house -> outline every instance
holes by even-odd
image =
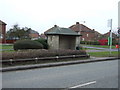
[[[47,39],[46,35],[45,34],[41,34],[40,37],[40,38]]]
[[[6,25],[8,25],[4,22],[0,20],[0,43],[6,43]]]
[[[39,33],[37,31],[33,30],[29,30],[29,37],[33,40],[34,40],[39,38]]]
[[[117,44],[118,42],[118,36],[114,33],[112,33],[112,42],[113,44]],[[108,33],[103,34],[101,40],[108,40],[108,37],[110,37],[110,32],[106,32]]]
[[[76,22],[76,24],[69,27],[71,29],[76,32],[81,34],[82,35],[80,39],[82,41],[95,41],[100,40],[97,38],[101,37],[101,34],[93,29],[91,29],[84,25],[79,23],[80,22]]]
[[[51,28],[45,32],[44,33],[47,37],[50,50],[51,49],[70,49],[75,50],[78,45],[79,47],[80,42],[80,38],[79,38],[81,35],[75,32],[69,28],[63,28],[56,25],[53,25],[55,26]]]
[[[108,32],[104,34],[103,33],[102,38],[107,39],[108,39],[109,35],[110,37],[110,32]],[[117,38],[117,35],[113,33],[112,34],[112,38]]]

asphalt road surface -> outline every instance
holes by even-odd
[[[63,66],[54,67],[35,69],[30,70],[18,71],[6,72],[2,73],[2,88],[118,88],[118,60],[113,60],[111,61],[106,61],[90,63],[82,64],[78,64]]]

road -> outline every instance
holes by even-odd
[[[113,61],[108,61],[98,62],[82,64],[78,64],[63,66],[53,67],[37,69],[27,70],[22,71],[18,71],[6,72],[2,73],[2,84],[3,88],[117,88],[118,86],[118,60],[111,60]]]

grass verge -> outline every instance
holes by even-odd
[[[2,49],[13,49],[13,45],[1,45]]]
[[[118,51],[113,51],[112,50],[111,55],[109,51],[104,51],[106,52],[88,52],[89,55],[95,57],[118,57]]]
[[[110,46],[106,45],[83,45],[82,43],[82,46],[88,46],[93,47],[106,48],[110,48]],[[114,50],[116,48],[114,44],[112,47]]]

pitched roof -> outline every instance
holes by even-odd
[[[43,32],[47,35],[69,35],[78,36],[82,36],[69,28],[64,28],[58,27],[56,24],[55,26],[45,32]]]
[[[108,32],[104,34],[102,35],[108,37],[110,36],[110,32]],[[116,37],[118,36],[114,33],[112,33],[112,37]]]
[[[38,32],[34,30],[30,30],[29,33],[34,34],[40,34]]]
[[[0,19],[0,23],[7,25],[6,23],[1,20]]]
[[[75,31],[90,32],[95,32],[89,28],[88,27],[84,25],[79,23],[80,22],[75,22],[77,23],[69,27],[70,28]]]

